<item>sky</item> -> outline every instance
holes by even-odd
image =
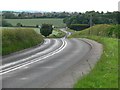
[[[118,3],[120,0],[0,0],[0,11],[6,10],[13,11],[38,11],[53,12],[53,11],[58,12],[66,11],[67,12],[78,12],[93,11],[91,10],[97,11],[101,11],[99,12],[103,11],[105,12],[110,11],[110,12],[114,11],[118,11]]]

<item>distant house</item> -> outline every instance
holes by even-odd
[[[20,14],[17,12],[12,13],[16,16],[18,16]]]
[[[33,16],[38,17],[40,17],[44,15],[41,13],[33,13]]]

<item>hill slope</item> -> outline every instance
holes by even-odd
[[[99,36],[110,37],[114,37],[114,38],[118,37],[119,33],[120,35],[120,31],[119,28],[120,30],[120,25],[111,25],[103,24],[99,24],[101,25],[96,25],[87,29],[80,31],[78,31],[71,35],[70,37],[78,37],[82,36],[86,35],[84,36],[93,35]]]
[[[31,47],[40,43],[43,42],[43,39],[41,35],[36,33],[33,29],[15,28],[17,29],[12,28],[14,29],[9,29],[10,28],[6,29],[2,29],[2,55],[4,55],[12,53],[23,49]]]

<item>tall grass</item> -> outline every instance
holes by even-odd
[[[41,35],[36,33],[33,29],[28,29],[19,28],[15,29],[2,29],[2,55],[4,55],[12,53],[23,49],[31,47],[40,43],[44,40],[43,39]]]

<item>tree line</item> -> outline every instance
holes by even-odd
[[[63,22],[66,23],[67,27],[69,27],[71,29],[78,30],[76,31],[82,30],[91,26],[98,24],[120,24],[120,12],[117,11],[113,12],[106,12],[108,13],[100,12],[102,13],[98,12],[92,11],[88,11],[84,13],[77,13],[71,16],[64,18]]]
[[[109,23],[107,24],[112,23],[117,23],[116,18],[118,15],[118,11],[110,12],[105,12],[107,13],[96,11],[98,12],[92,11],[86,11],[85,13],[77,12],[64,12],[66,11],[62,12],[23,12],[7,11],[3,11],[2,14],[3,18],[8,19],[26,19],[41,18],[65,18],[64,22],[68,24],[71,23],[75,23],[73,24],[78,23],[83,24],[87,24],[89,23],[89,19],[90,15],[92,15],[94,24]]]
[[[2,15],[3,17],[2,26],[12,26],[11,24],[5,21],[5,19],[12,19],[19,18],[24,19],[28,18],[26,19],[31,18],[64,18],[63,21],[66,25],[68,27],[72,29],[79,30],[87,28],[91,25],[100,24],[120,24],[120,12],[116,11],[112,12],[108,12],[104,13],[105,12],[86,11],[85,13],[77,12],[43,12],[45,13],[41,12],[34,13],[26,12],[21,12],[7,11],[3,11]],[[26,27],[22,25],[22,23],[17,23],[16,26],[21,27]],[[38,25],[37,25],[33,27],[38,27]]]
[[[120,12],[116,11],[117,12],[109,12],[105,13],[103,12],[99,13],[101,12],[90,11],[88,12],[82,13],[78,13],[75,15],[69,16],[71,17],[67,17],[62,21],[67,24],[67,26],[71,25],[72,24],[86,24],[90,25],[90,19],[92,19],[92,25],[99,24],[118,24],[120,21]]]
[[[27,19],[40,18],[63,18],[67,17],[71,15],[71,13],[65,12],[20,12],[8,11],[4,11],[3,10],[2,15],[5,19]]]

